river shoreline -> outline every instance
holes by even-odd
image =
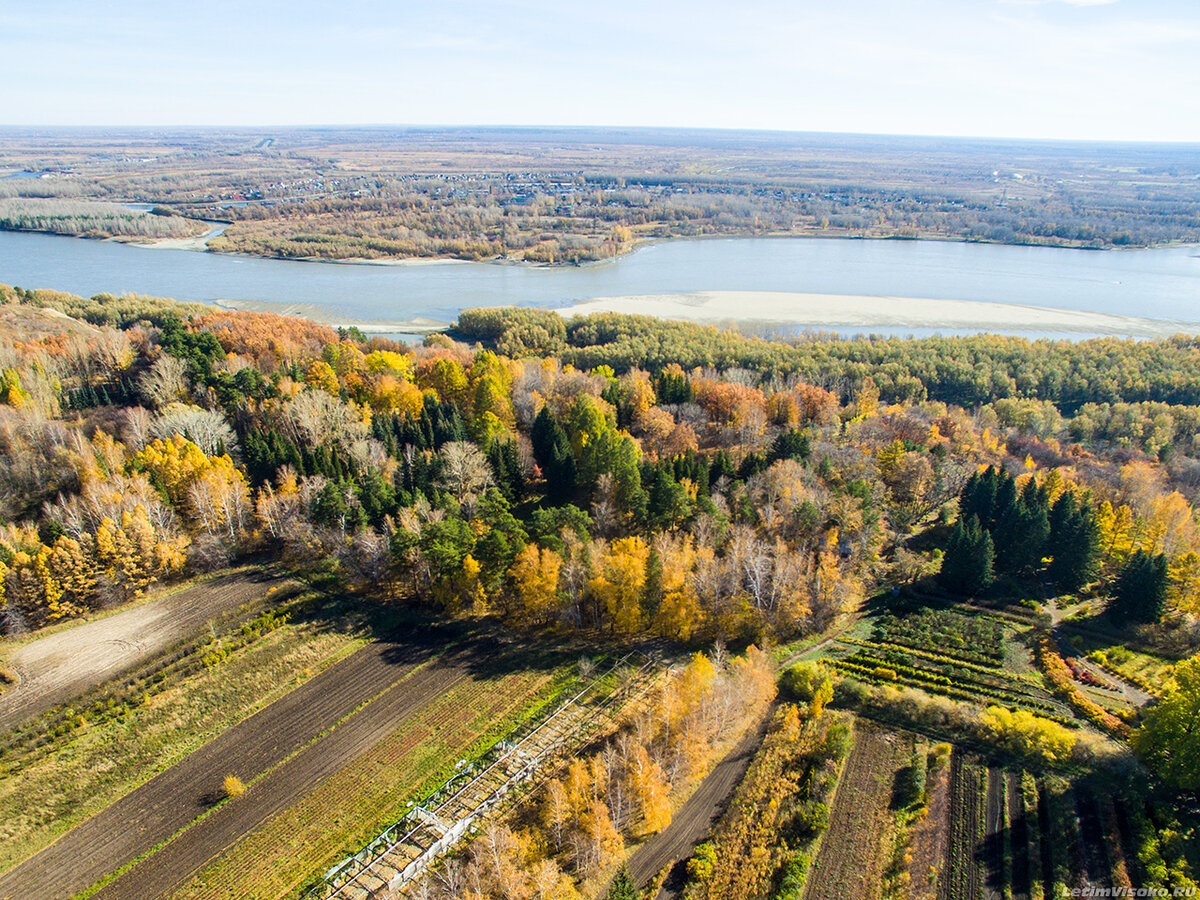
[[[237,258],[345,265],[412,267],[423,266],[480,264],[538,269],[563,269],[611,264],[649,247],[684,241],[697,242],[728,240],[810,240],[888,242],[930,242],[956,244],[1122,253],[1158,249],[1195,248],[1200,255],[1200,243],[1173,241],[1147,245],[1125,246],[1070,243],[1002,241],[937,234],[853,234],[814,230],[808,231],[756,234],[736,234],[677,235],[636,240],[620,253],[600,259],[558,263],[531,262],[510,257],[495,257],[471,260],[446,256],[388,258],[374,259],[358,257],[337,258],[301,257],[210,250],[207,245],[209,239],[221,234],[232,222],[210,223],[220,225],[206,234],[184,238],[144,239],[132,237],[104,237],[28,229],[7,229],[20,233],[42,234],[118,243],[145,249],[185,250],[212,253]]]

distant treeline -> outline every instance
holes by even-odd
[[[971,408],[993,403],[1004,425],[1023,427],[1044,435],[1068,429],[1077,439],[1104,440],[1157,452],[1183,438],[1190,442],[1200,427],[1200,341],[1187,335],[1153,342],[1107,338],[1073,342],[986,335],[964,337],[827,339],[805,338],[787,342],[769,341],[711,327],[639,316],[604,313],[563,320],[558,314],[526,307],[463,310],[454,332],[460,339],[480,341],[511,357],[554,354],[584,371],[606,364],[619,373],[638,367],[658,372],[675,363],[686,369],[749,370],[759,382],[803,382],[829,389],[845,400],[870,377],[885,403],[906,403],[934,400]]]

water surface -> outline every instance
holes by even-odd
[[[894,241],[816,238],[683,240],[655,244],[618,259],[594,265],[549,268],[497,263],[452,263],[411,266],[353,265],[251,258],[184,250],[167,250],[41,234],[0,232],[0,282],[28,287],[47,287],[81,294],[133,292],[193,301],[245,300],[317,305],[333,320],[404,322],[423,317],[448,323],[465,307],[511,304],[556,307],[589,298],[718,290],[799,292],[936,298],[1014,303],[1182,321],[1200,321],[1200,249],[1189,247],[1143,250],[1099,251],[926,241]]]

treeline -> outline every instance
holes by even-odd
[[[655,371],[676,363],[684,369],[750,370],[763,385],[796,380],[826,388],[845,400],[869,378],[878,389],[882,402],[908,404],[934,400],[972,408],[992,404],[998,424],[1046,437],[1061,436],[1087,441],[1105,441],[1154,453],[1177,444],[1192,451],[1200,420],[1200,346],[1191,336],[1142,342],[1110,338],[1073,342],[986,335],[944,338],[797,339],[789,342],[763,340],[708,326],[611,313],[576,317],[564,323],[557,314],[524,307],[463,310],[453,333],[467,340],[479,340],[511,356],[555,354],[583,370],[606,364],[619,373],[637,366]]]
[[[112,203],[54,199],[15,198],[0,200],[0,230],[37,231],[76,236],[138,238],[152,239],[186,237],[202,233],[206,230],[203,224],[166,212],[143,211]]]

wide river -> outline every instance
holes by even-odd
[[[335,321],[406,323],[420,318],[448,323],[465,307],[512,304],[557,308],[593,298],[719,291],[805,293],[985,301],[1200,323],[1200,248],[1190,247],[1145,250],[1093,251],[946,242],[836,239],[738,239],[682,240],[651,245],[617,260],[585,266],[548,268],[489,263],[454,263],[401,266],[335,264],[250,258],[186,250],[150,248],[40,234],[0,232],[0,283],[52,288],[83,295],[130,292],[196,301],[250,301],[311,305],[310,313]]]

